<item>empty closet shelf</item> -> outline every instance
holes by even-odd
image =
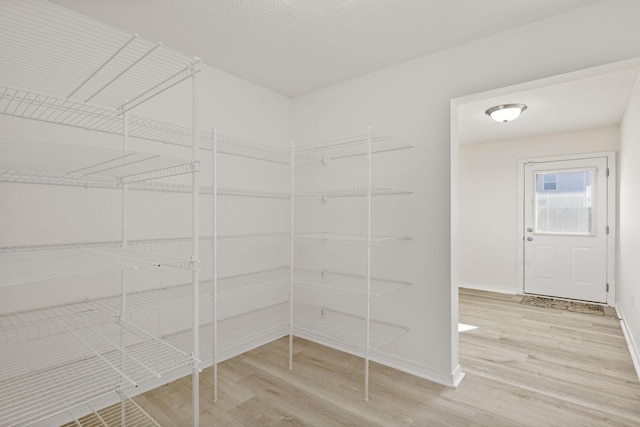
[[[366,322],[364,318],[324,308],[307,306],[299,308],[294,321],[294,334],[299,337],[323,344],[344,349],[357,354],[363,355],[366,348]],[[370,325],[370,341],[368,346],[372,349],[376,349],[408,331],[407,327],[371,320]]]
[[[324,162],[330,160],[334,160],[367,155],[368,151],[367,146],[370,139],[371,142],[371,150],[372,154],[385,153],[389,152],[410,149],[414,146],[394,140],[392,137],[375,133],[371,133],[330,140],[309,144],[301,144],[295,148],[296,157],[305,160],[316,160]]]
[[[346,197],[366,197],[369,191],[368,187],[354,187],[350,188],[324,189],[297,191],[294,196],[297,198],[314,198],[318,199]],[[413,193],[411,191],[405,190],[394,189],[387,187],[374,186],[370,188],[372,196],[408,195]]]
[[[0,346],[15,344],[21,342],[35,340],[63,333],[90,325],[93,326],[114,321],[117,313],[103,310],[90,301],[74,303],[8,314],[0,316]]]
[[[218,339],[217,360],[221,361],[237,355],[256,347],[280,338],[289,332],[289,302],[283,302],[224,319],[218,321]],[[213,324],[209,323],[200,326],[200,354],[203,367],[211,365],[213,358]],[[191,351],[193,342],[191,329],[165,336],[163,339],[184,351]]]
[[[290,151],[287,149],[280,149],[270,146],[251,142],[225,135],[216,134],[217,153],[256,160],[288,165],[290,160]]]
[[[139,182],[193,172],[191,160],[155,154],[55,143],[47,143],[16,138],[0,137],[0,146],[0,179],[5,178],[12,182],[21,182],[51,184],[64,183],[68,185],[91,186],[95,183],[102,187],[118,187],[120,183]]]
[[[119,391],[116,395],[121,399],[119,403],[111,404],[113,400],[98,399],[97,401],[87,402],[69,409],[61,415],[62,422],[70,421],[62,427],[91,427],[95,426],[108,427],[134,426],[137,427],[160,427],[160,425],[133,400]],[[109,402],[107,407],[103,401]]]
[[[5,36],[0,39],[0,57],[12,59],[10,66],[3,67],[3,81],[18,87],[28,87],[38,90],[48,90],[63,98],[81,100],[114,107],[122,105],[123,100],[131,100],[126,104],[135,104],[141,98],[147,99],[188,76],[183,70],[189,69],[195,60],[134,34],[130,34],[98,21],[66,9],[47,4],[43,6],[35,2],[23,0],[3,0],[0,25],[5,31]]]
[[[192,282],[183,284],[144,291],[134,292],[127,295],[127,318],[157,312],[164,309],[182,304],[192,304],[193,288]],[[287,266],[281,268],[259,271],[218,278],[218,292],[220,296],[244,294],[289,284],[289,270]],[[88,301],[86,304],[93,310],[109,316],[118,316],[121,309],[121,296],[115,296]],[[213,281],[209,279],[200,282],[200,300],[202,304],[210,304],[213,293]],[[2,317],[0,317],[0,326],[2,323]]]
[[[62,97],[0,85],[0,114],[16,117],[57,124],[121,136],[124,130],[124,123],[122,115],[115,109],[72,100]],[[128,135],[133,138],[165,143],[185,147],[191,147],[193,140],[193,131],[189,128],[144,118],[128,114]],[[205,147],[211,145],[212,133],[200,131],[199,140]]]
[[[190,265],[188,260],[162,254],[147,252],[126,248],[85,244],[81,245],[48,246],[44,247],[0,248],[0,287],[58,278],[89,274],[122,269],[135,269],[166,265],[189,269]]]
[[[367,245],[368,240],[366,235],[340,234],[321,232],[317,232],[313,233],[303,233],[295,234],[294,239],[299,242],[336,244],[349,245]],[[408,236],[381,236],[371,236],[371,243],[374,245],[390,242],[399,241],[406,241],[413,240]]]
[[[190,365],[192,360],[189,355],[126,322],[120,321],[93,327],[89,326],[42,339],[3,347],[3,363],[0,369],[0,425],[22,426],[34,423],[60,413],[64,410],[124,388],[134,388],[148,380],[156,379],[169,372]]]
[[[291,235],[291,233],[287,231],[283,231],[281,232],[262,232],[254,233],[232,234],[222,234],[217,236],[218,242],[266,242],[283,241],[289,239]]]
[[[244,294],[250,293],[264,289],[269,289],[275,287],[289,284],[290,278],[290,272],[289,267],[280,267],[278,268],[258,271],[223,277],[218,278],[218,291],[221,296]]]
[[[271,191],[252,189],[248,189],[225,187],[219,187],[217,190],[217,195],[222,196],[246,197],[259,198],[264,198],[277,199],[288,200],[290,197],[290,193],[286,192],[281,192]],[[210,195],[211,191],[209,186],[208,192]]]
[[[343,274],[325,270],[318,270],[296,269],[294,277],[294,284],[298,287],[312,289],[344,295],[361,297],[368,295],[367,280],[365,276],[360,276],[347,274]],[[370,298],[378,299],[385,295],[411,285],[411,283],[404,281],[398,281],[376,278],[371,277]]]

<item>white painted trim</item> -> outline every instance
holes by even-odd
[[[622,308],[619,305],[616,309],[617,314],[620,319],[621,328],[623,332],[635,370],[640,382],[640,346],[636,343],[634,338],[627,324]]]
[[[370,360],[380,364],[418,377],[445,386],[455,388],[459,385],[465,375],[457,364],[451,372],[438,370],[424,364],[384,352],[376,350],[371,353]],[[358,352],[350,348],[334,342],[302,333],[296,333],[295,336],[360,358],[363,358],[362,351]],[[456,320],[456,329],[459,326]]]
[[[377,351],[371,360],[381,364],[398,370],[438,384],[453,388],[457,388],[460,384],[465,376],[459,364],[455,366],[452,372],[440,371],[416,362],[383,352]]]
[[[452,100],[450,106],[450,131],[451,135],[450,154],[450,190],[451,194],[450,203],[450,281],[450,325],[451,347],[450,368],[452,372],[459,370],[459,337],[458,324],[459,320],[458,263],[458,240],[459,218],[458,184],[459,174],[458,113],[458,106],[455,100]],[[465,375],[460,372],[461,378]],[[452,384],[456,382],[452,380]]]
[[[503,294],[516,295],[518,291],[514,288],[509,288],[482,284],[466,282],[459,282],[459,287],[462,288],[471,289],[490,292],[494,292]]]
[[[609,285],[609,291],[607,295],[607,302],[609,306],[615,307],[616,295],[616,228],[617,206],[616,180],[617,175],[616,164],[616,151],[599,152],[523,159],[518,160],[517,216],[517,293],[524,294],[524,205],[525,201],[524,186],[524,165],[529,162],[546,162],[585,159],[606,157],[610,175],[607,181],[607,224],[610,230],[606,240],[607,248],[607,281]]]
[[[520,92],[537,89],[542,87],[556,85],[560,84],[602,75],[636,68],[640,67],[640,57],[630,59],[602,65],[535,80],[504,87],[493,89],[487,91],[466,95],[452,100],[456,107],[463,104],[475,102],[506,95],[511,95],[516,92]],[[456,137],[455,142],[459,142]]]

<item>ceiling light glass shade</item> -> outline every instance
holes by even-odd
[[[527,109],[527,106],[523,104],[503,104],[488,109],[485,113],[488,115],[494,120],[498,122],[507,122],[516,119],[523,111]]]

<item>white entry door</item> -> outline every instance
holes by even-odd
[[[607,302],[607,157],[530,163],[525,164],[524,251],[524,292],[533,294],[596,302]]]

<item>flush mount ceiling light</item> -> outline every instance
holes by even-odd
[[[516,119],[523,111],[527,109],[527,106],[523,104],[505,104],[496,106],[487,109],[485,113],[491,117],[494,120],[498,122],[507,122]]]

